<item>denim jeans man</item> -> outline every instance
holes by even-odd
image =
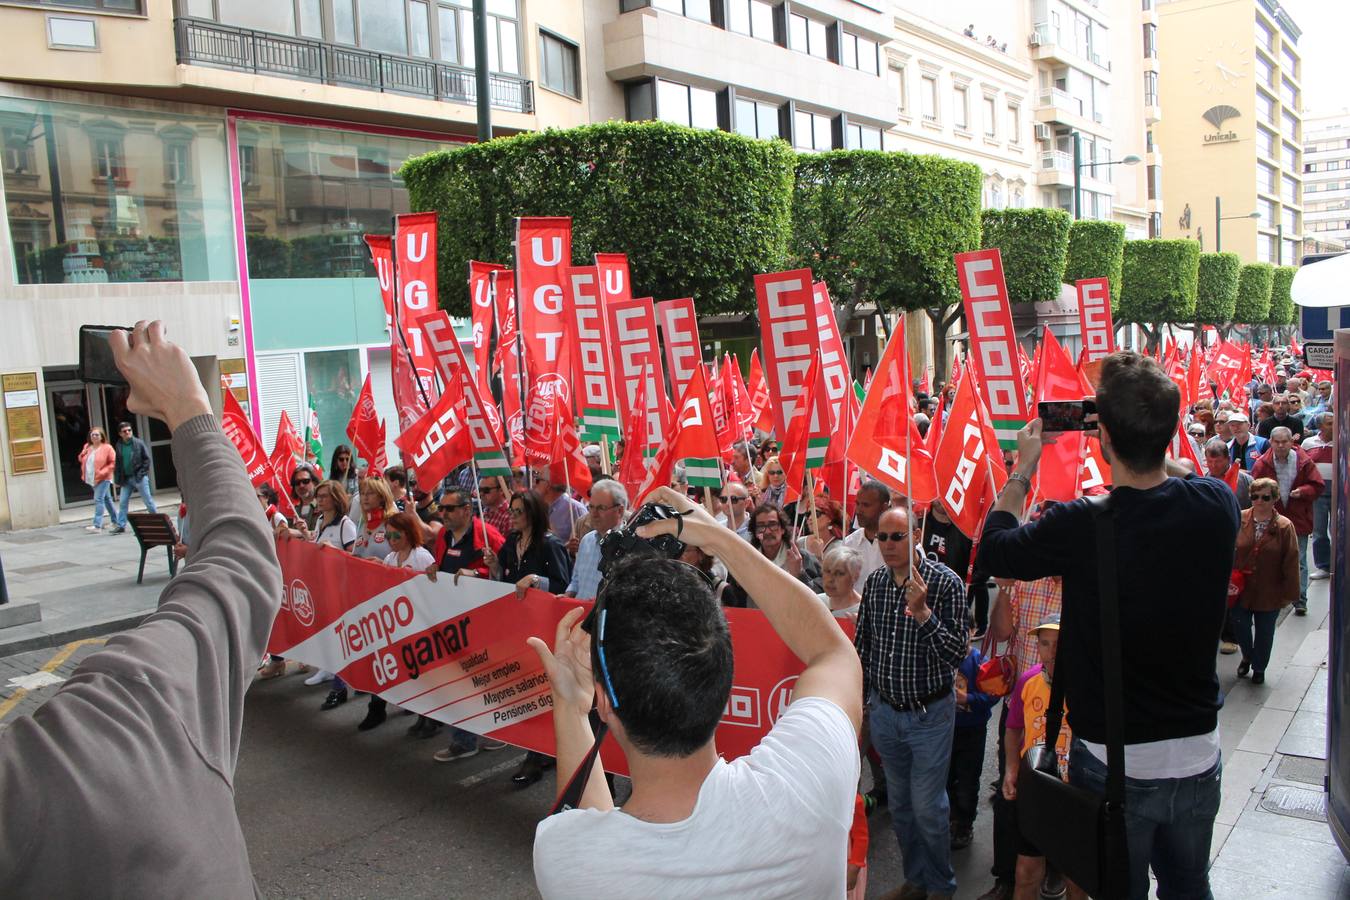
[[[114,480],[121,490],[119,508],[114,523],[114,534],[125,533],[129,508],[133,490],[140,495],[148,512],[158,512],[151,494],[149,478],[151,463],[148,447],[142,440],[134,436],[130,423],[123,422],[118,427],[119,439],[115,447],[116,459],[114,470]]]

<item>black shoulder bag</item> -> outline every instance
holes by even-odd
[[[1125,897],[1128,889],[1128,851],[1125,827],[1125,778],[1122,677],[1114,520],[1107,495],[1088,500],[1095,523],[1098,553],[1101,633],[1108,770],[1104,797],[1061,780],[1055,750],[1062,721],[1064,701],[1064,678],[1058,672],[1052,683],[1044,745],[1031,748],[1025,755],[1017,775],[1017,823],[1025,838],[1036,846],[1056,869],[1093,897],[1108,900]]]

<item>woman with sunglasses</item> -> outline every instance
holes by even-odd
[[[1299,597],[1299,556],[1296,532],[1292,521],[1276,511],[1275,506],[1280,496],[1277,480],[1270,478],[1256,478],[1250,486],[1251,509],[1242,510],[1235,554],[1235,570],[1243,573],[1244,579],[1240,595],[1230,614],[1242,655],[1237,671],[1239,679],[1251,673],[1252,684],[1261,686],[1273,646],[1275,630],[1280,610],[1294,603]]]
[[[813,556],[818,560],[823,560],[825,553],[843,537],[843,518],[841,506],[829,497],[818,495],[814,498],[815,508],[814,526],[811,534],[798,538],[799,548]]]
[[[494,553],[489,546],[482,551],[494,580],[514,583],[518,597],[523,599],[527,590],[532,588],[559,593],[566,590],[571,578],[572,561],[563,543],[549,531],[548,507],[538,495],[530,491],[520,491],[513,495],[510,502],[511,529],[499,553]],[[553,758],[531,751],[512,776],[513,783],[522,788],[539,781],[545,768],[553,766]]]
[[[93,522],[85,530],[91,533],[101,533],[103,529],[103,515],[105,508],[113,525],[117,522],[117,510],[112,500],[112,487],[117,453],[107,441],[102,428],[96,427],[89,430],[86,443],[80,453],[78,459],[84,480],[94,490],[94,509]]]
[[[350,496],[359,492],[359,483],[355,461],[351,450],[346,444],[341,444],[336,447],[331,458],[329,473],[329,478],[341,484]]]
[[[784,507],[786,484],[785,471],[778,456],[769,456],[765,461],[760,474],[759,482],[760,494],[759,501],[760,505],[769,505],[777,507]]]

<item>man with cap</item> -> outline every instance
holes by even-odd
[[[1243,471],[1249,471],[1256,458],[1263,454],[1267,448],[1268,442],[1267,438],[1251,434],[1250,421],[1247,415],[1240,413],[1232,413],[1228,418],[1231,437],[1227,442],[1230,458]]]

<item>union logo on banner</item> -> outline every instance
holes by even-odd
[[[301,624],[307,627],[313,624],[315,616],[315,607],[310,591],[303,581],[299,579],[295,579],[290,582],[286,593],[289,610]]]

